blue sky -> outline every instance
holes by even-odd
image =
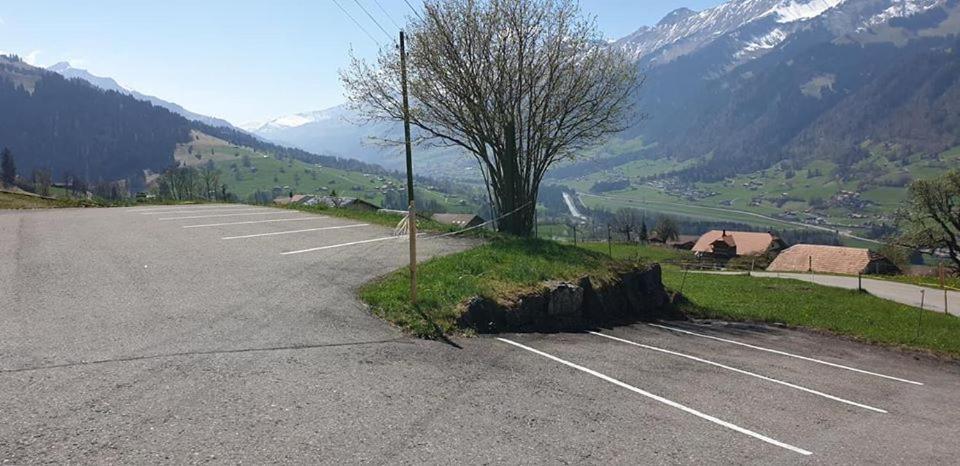
[[[224,118],[238,124],[334,106],[344,101],[337,71],[345,65],[351,45],[359,56],[374,56],[378,45],[349,20],[332,0],[101,0],[95,1],[33,0],[0,3],[0,52],[15,53],[42,67],[66,60],[97,75],[113,77],[124,86],[180,104],[193,111]],[[619,38],[644,25],[654,24],[668,12],[682,6],[698,10],[718,4],[721,0],[580,0],[584,12],[596,16],[600,28],[608,38]],[[397,29],[388,17],[401,24],[410,11],[403,0],[336,0],[383,45],[388,39],[360,9],[358,1],[391,33]],[[415,7],[420,0],[409,0]]]

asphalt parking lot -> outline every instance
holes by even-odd
[[[343,463],[874,463],[924,464],[953,463],[958,453],[960,364],[876,347],[811,332],[721,323],[638,324],[586,333],[530,334],[455,339],[456,345],[411,339],[368,313],[354,295],[358,285],[404,265],[408,246],[388,229],[350,220],[266,208],[208,206],[0,212],[0,462],[149,463],[234,462]],[[471,240],[446,238],[418,242],[423,258],[469,248]]]

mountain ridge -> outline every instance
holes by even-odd
[[[50,66],[47,70],[57,73],[69,79],[80,79],[104,90],[113,91],[133,97],[139,100],[146,101],[158,107],[164,108],[193,121],[198,121],[211,126],[239,129],[226,120],[196,113],[189,110],[178,104],[156,97],[144,94],[132,89],[125,88],[112,78],[97,76],[86,70],[74,67],[69,62],[59,62]]]

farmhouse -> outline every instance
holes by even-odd
[[[766,270],[774,272],[810,272],[854,275],[861,274],[894,274],[900,272],[899,268],[889,260],[882,256],[866,249],[858,248],[834,246],[799,244],[784,250],[770,265]]]
[[[375,212],[381,209],[379,206],[358,198],[325,196],[316,197],[316,203],[324,205],[328,207]]]
[[[660,237],[655,233],[649,237],[648,242],[656,244],[662,244],[680,250],[692,250],[692,249],[700,237],[693,235],[678,235],[675,240],[666,240]]]
[[[433,220],[441,224],[455,226],[462,229],[470,228],[481,225],[486,222],[483,218],[474,214],[460,214],[438,213],[432,216]]]
[[[728,259],[740,256],[760,256],[770,253],[777,253],[786,247],[785,243],[779,238],[771,233],[730,231],[724,230],[713,230],[701,236],[691,250],[699,257],[710,257],[720,259]]]
[[[275,198],[273,202],[278,205],[297,205],[295,204],[314,205],[315,203],[315,196],[311,195],[297,194],[292,196],[282,196]]]

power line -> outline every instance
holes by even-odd
[[[386,31],[382,26],[358,0],[353,0],[357,5],[374,23],[385,35],[389,40],[393,40],[391,34]]]
[[[378,0],[373,0],[374,2],[378,7],[387,17],[390,21],[398,30],[402,30],[403,29],[393,18],[385,9]]]
[[[332,0],[345,15],[363,32],[373,41],[377,44],[378,47],[382,47],[381,46],[380,42],[361,25],[337,0]]]
[[[422,20],[423,20],[423,18],[417,10],[412,6],[408,0],[404,0],[404,1],[407,5],[413,12],[416,16]]]

